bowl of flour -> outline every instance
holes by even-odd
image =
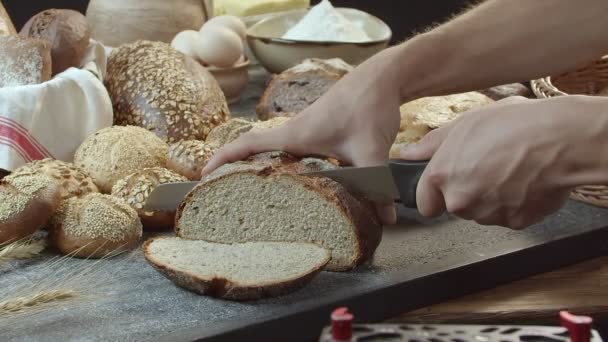
[[[279,73],[295,65],[308,58],[319,58],[324,59],[339,58],[352,65],[357,65],[387,47],[392,35],[390,27],[380,19],[372,15],[362,11],[350,8],[336,8],[327,0],[323,0],[317,5],[309,9],[286,12],[261,20],[249,28],[247,32],[247,38],[249,46],[253,54],[260,64],[273,73]]]

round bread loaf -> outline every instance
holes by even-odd
[[[86,53],[91,33],[88,23],[85,16],[77,11],[65,9],[48,9],[32,17],[23,27],[20,33],[21,36],[26,37],[45,39],[51,44],[52,68],[53,75],[57,74],[71,67],[79,67]]]
[[[186,177],[193,182],[201,179],[201,174],[202,170],[206,165],[209,160],[218,148],[216,145],[196,140],[190,140],[186,141],[181,141],[170,146],[168,154],[168,159],[167,164],[168,168]]]
[[[7,36],[0,36],[0,88],[38,84],[43,83],[51,79],[52,73],[52,68],[51,49],[50,45],[46,40],[31,38],[23,38],[13,35]]]
[[[270,129],[276,128],[281,126],[290,120],[291,117],[276,117],[263,121],[259,121],[255,122],[251,131],[253,132],[257,132],[265,130]]]
[[[120,180],[113,186],[112,195],[120,198],[126,201],[138,214],[145,229],[153,231],[172,229],[174,224],[175,211],[157,211],[149,212],[144,210],[144,206],[150,194],[158,185],[167,183],[184,182],[189,180],[185,177],[180,175],[168,169],[156,167],[142,170],[132,174]]]
[[[49,158],[47,159],[39,160],[29,163],[17,169],[13,173],[6,177],[7,180],[12,180],[18,178],[36,176],[46,176],[56,182],[59,187],[61,200],[65,200],[71,197],[79,197],[92,192],[100,192],[94,183],[92,178],[81,168],[71,163]]]
[[[100,130],[87,138],[75,152],[74,163],[88,173],[99,188],[104,193],[110,193],[114,184],[120,179],[141,169],[155,167],[165,167],[168,145],[152,133],[142,128],[133,126],[113,126]]]
[[[251,121],[240,118],[232,118],[214,128],[208,135],[205,141],[211,144],[213,144],[221,147],[222,146],[231,142],[235,140],[242,134],[247,132],[253,128],[253,124]]]
[[[64,254],[76,257],[89,258],[99,258],[123,252],[135,247],[142,236],[142,225],[136,211],[123,200],[113,196],[96,193],[92,193],[80,198],[73,197],[63,202],[51,221],[50,238],[51,242]]]
[[[112,99],[115,115],[115,123],[119,125],[133,125],[145,128],[168,142],[175,142],[181,140],[204,140],[214,127],[226,121],[230,114],[225,97],[214,77],[203,67],[191,58],[175,50],[168,44],[160,42],[139,41],[134,43],[121,46],[112,53],[108,60],[106,85]]]
[[[9,243],[22,239],[31,235],[44,226],[57,208],[60,201],[60,192],[57,185],[50,179],[46,177],[33,176],[27,177],[23,176],[12,180],[4,180],[0,181],[0,244]]]

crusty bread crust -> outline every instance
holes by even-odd
[[[48,186],[31,195],[30,199],[23,210],[12,215],[4,221],[0,220],[0,244],[13,242],[27,237],[33,234],[47,223],[52,215],[59,205],[60,201],[60,190],[58,186],[49,180]],[[4,179],[0,183],[0,199],[9,201],[19,195],[24,195],[23,191],[17,188]]]
[[[354,197],[344,186],[328,178],[303,176],[297,174],[306,171],[314,172],[324,168],[335,168],[336,166],[327,161],[310,158],[302,160],[283,152],[268,152],[252,156],[246,161],[226,165],[207,177],[188,194],[178,208],[176,214],[175,229],[178,236],[183,237],[180,233],[180,219],[185,208],[202,189],[224,179],[240,174],[252,174],[262,177],[289,177],[323,196],[339,208],[346,219],[350,221],[357,237],[357,253],[353,260],[340,264],[333,261],[325,268],[330,271],[348,271],[370,259],[381,241],[382,233],[382,227],[370,201],[361,196]]]
[[[217,276],[212,278],[203,278],[190,272],[183,270],[177,270],[155,258],[148,248],[155,241],[163,237],[151,239],[145,242],[143,248],[145,258],[156,270],[179,286],[185,288],[198,294],[211,296],[229,300],[240,301],[255,300],[265,298],[281,296],[295,291],[305,286],[319,273],[320,273],[330,260],[330,254],[327,250],[327,256],[325,260],[319,264],[308,273],[300,277],[285,280],[280,282],[255,284],[257,286],[252,286],[242,285],[229,279]]]
[[[102,258],[119,254],[130,250],[136,247],[139,242],[139,237],[124,241],[111,241],[103,238],[91,239],[81,237],[77,237],[66,234],[64,226],[60,221],[55,221],[49,232],[49,239],[52,245],[59,250],[62,254],[77,258]]]

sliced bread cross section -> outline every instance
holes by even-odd
[[[330,260],[330,252],[319,246],[307,243],[269,242],[250,242],[238,244],[224,244],[182,239],[177,237],[166,237],[149,240],[144,246],[144,254],[149,263],[162,274],[179,286],[200,294],[231,300],[251,300],[287,294],[304,286],[312,280]]]
[[[177,211],[175,227],[179,236],[186,239],[225,243],[256,241],[281,241],[308,242],[318,244],[330,250],[332,258],[326,269],[330,271],[344,271],[352,269],[371,258],[381,239],[382,229],[374,210],[367,200],[354,196],[338,183],[324,177],[308,177],[299,174],[303,172],[337,167],[328,161],[312,158],[298,159],[283,152],[270,152],[252,156],[247,161],[224,165],[207,177],[187,195]]]

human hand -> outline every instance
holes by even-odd
[[[484,225],[498,225],[516,229],[522,229],[538,222],[564,205],[571,190],[579,181],[574,173],[585,150],[588,136],[584,133],[590,123],[576,115],[583,107],[573,99],[529,100],[522,98],[510,98],[487,107],[468,113],[446,126],[428,133],[418,144],[403,148],[400,158],[408,160],[431,160],[420,180],[417,191],[417,200],[420,213],[425,216],[437,216],[446,211],[464,219],[473,220]]]
[[[392,81],[387,78],[391,74],[382,71],[390,49],[365,62],[338,82],[323,96],[305,110],[294,117],[281,127],[262,132],[249,132],[219,150],[211,159],[203,171],[204,176],[223,164],[245,159],[250,155],[262,152],[280,150],[299,156],[312,156],[316,155],[332,157],[348,164],[361,167],[380,165],[386,162],[390,148],[398,131],[400,120],[399,108],[400,104],[399,86],[392,86]],[[393,224],[396,220],[394,203],[377,203],[377,211],[383,224]]]

